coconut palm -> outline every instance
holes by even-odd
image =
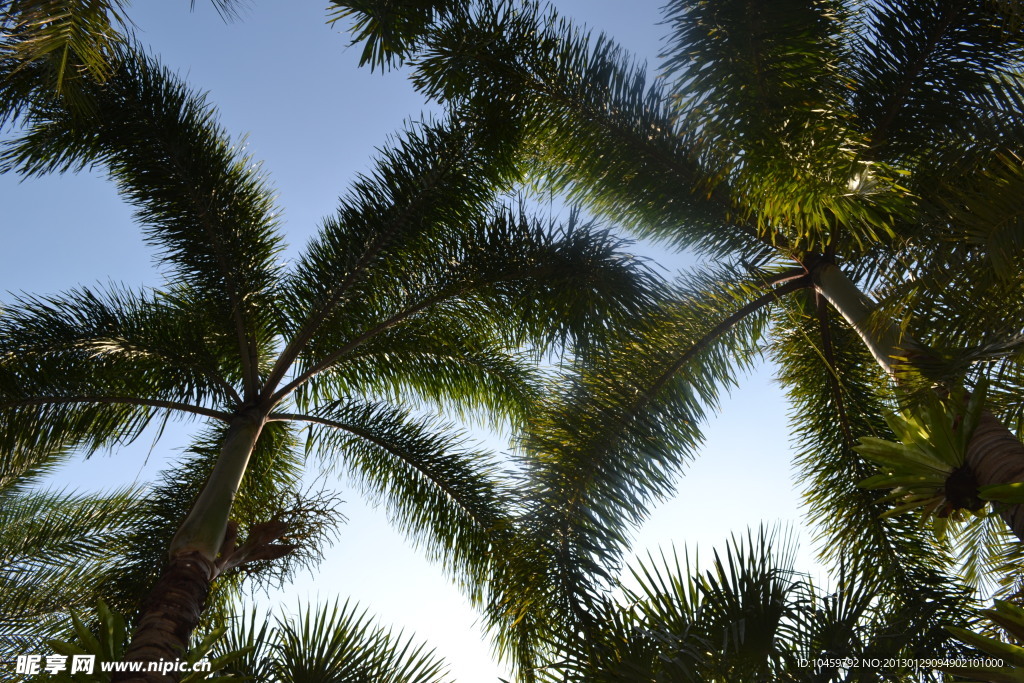
[[[338,17],[353,17],[355,39],[365,42],[364,61],[378,67],[405,60],[420,91],[439,100],[503,111],[509,136],[531,152],[536,181],[637,233],[692,252],[698,263],[678,302],[651,319],[645,336],[635,334],[567,385],[528,441],[537,461],[531,520],[549,562],[536,569],[559,596],[588,596],[616,567],[630,527],[644,517],[651,501],[670,494],[675,474],[699,445],[701,414],[757,355],[767,351],[792,399],[799,465],[812,518],[822,530],[825,558],[850,562],[866,575],[885,573],[896,591],[945,582],[949,548],[937,547],[906,517],[883,518],[877,494],[857,486],[878,471],[852,450],[860,436],[893,437],[882,417],[897,401],[989,377],[988,402],[962,456],[979,486],[1024,481],[1024,447],[1009,428],[1021,425],[1021,365],[1020,236],[1024,141],[1024,25],[1018,2],[965,1],[864,3],[821,0],[774,2],[673,0],[665,6],[669,34],[660,81],[648,86],[647,72],[605,36],[594,38],[536,2],[336,2]],[[1024,539],[1024,508],[1009,504],[971,537],[978,542],[1010,532]],[[518,643],[530,643],[530,620],[508,608],[506,622],[523,631]],[[585,623],[588,609],[564,597],[579,619]]]
[[[507,531],[507,492],[499,482],[496,460],[466,445],[453,428],[412,408],[452,404],[464,411],[518,423],[529,413],[539,386],[531,356],[570,346],[584,351],[605,329],[646,306],[650,289],[644,266],[618,252],[619,240],[583,226],[546,227],[494,202],[518,173],[516,160],[479,131],[472,115],[411,126],[383,151],[372,174],[362,177],[290,267],[280,261],[283,243],[272,195],[256,164],[232,145],[206,101],[146,57],[127,53],[103,84],[89,86],[90,110],[67,108],[58,101],[38,101],[26,120],[24,135],[6,146],[4,166],[29,175],[101,164],[132,206],[168,280],[160,289],[82,288],[57,295],[16,297],[0,317],[0,453],[21,452],[28,463],[60,448],[90,452],[135,439],[153,420],[181,417],[204,424],[183,466],[164,477],[165,515],[152,523],[170,533],[168,555],[140,610],[126,659],[145,661],[171,658],[186,648],[214,579],[241,567],[276,561],[296,549],[295,525],[275,495],[293,489],[302,463],[299,434],[309,452],[352,475],[368,496],[385,504],[395,524],[450,573],[477,600]],[[234,518],[236,500],[247,516]]]

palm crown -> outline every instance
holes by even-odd
[[[677,0],[665,6],[670,30],[662,80],[649,86],[645,70],[606,37],[594,38],[535,2],[440,2],[334,2],[341,16],[352,16],[365,61],[378,67],[407,59],[416,85],[431,97],[488,112],[530,152],[537,181],[640,234],[692,250],[700,261],[680,297],[561,391],[529,440],[537,461],[531,520],[550,560],[545,565],[569,611],[585,622],[588,611],[566,596],[589,595],[618,560],[630,525],[644,517],[651,501],[671,491],[674,474],[700,443],[699,420],[739,369],[767,350],[792,398],[800,470],[813,518],[823,530],[825,557],[850,562],[889,592],[954,581],[937,568],[949,566],[948,548],[931,542],[907,517],[880,518],[886,508],[857,484],[877,471],[852,449],[861,435],[891,435],[881,415],[920,388],[954,387],[986,373],[993,382],[988,407],[1005,421],[985,417],[963,455],[982,485],[1022,479],[1024,450],[1005,424],[1019,425],[1021,369],[1015,355],[1021,327],[1019,247],[1021,173],[1024,34],[1015,2],[868,3],[812,0],[781,3]],[[1006,534],[996,514],[969,541]],[[1020,508],[1002,507],[1006,520],[1022,538]],[[882,308],[860,291],[871,287]]]
[[[177,414],[206,422],[184,468],[166,477],[155,498],[164,504],[164,520],[151,523],[170,543],[171,557],[140,618],[132,658],[158,657],[186,644],[212,578],[239,565],[281,557],[295,549],[295,528],[279,514],[281,498],[299,485],[298,429],[305,429],[307,448],[350,471],[370,496],[384,500],[394,521],[477,597],[506,529],[506,493],[494,476],[498,464],[491,456],[465,447],[457,433],[435,420],[410,413],[410,396],[519,422],[528,414],[538,388],[531,356],[570,345],[582,350],[608,327],[646,306],[651,285],[643,266],[617,252],[618,240],[585,227],[547,228],[494,201],[519,174],[517,160],[492,144],[470,115],[411,127],[382,152],[373,174],[363,177],[289,269],[280,262],[283,243],[271,194],[256,164],[231,145],[206,102],[149,59],[126,51],[103,84],[87,86],[91,107],[84,110],[48,98],[35,103],[22,136],[5,149],[5,166],[30,174],[102,164],[133,207],[168,279],[160,290],[82,289],[51,297],[22,296],[4,311],[0,324],[0,450],[40,463],[69,446],[90,451],[133,439],[156,418]],[[236,495],[250,526],[242,542],[230,517]],[[169,603],[161,586],[190,585],[185,605]]]

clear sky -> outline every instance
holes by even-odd
[[[357,68],[359,52],[338,29],[327,28],[320,4],[254,0],[239,20],[225,25],[204,0],[190,13],[186,0],[138,3],[130,9],[141,40],[197,89],[206,90],[221,113],[221,123],[234,136],[247,135],[248,151],[262,162],[277,190],[291,256],[309,239],[322,216],[331,214],[357,172],[369,169],[373,154],[406,119],[419,117],[427,108],[399,73],[381,74]],[[760,369],[723,403],[721,414],[709,427],[707,445],[682,482],[676,499],[660,507],[638,535],[636,552],[695,543],[708,547],[761,522],[794,522],[799,518],[798,497],[792,488],[785,402],[767,367]],[[128,210],[102,176],[83,174],[18,182],[13,176],[0,176],[0,301],[10,300],[9,292],[52,293],[83,284],[114,282],[156,285],[161,281]],[[451,664],[456,679],[465,683],[495,681],[502,669],[491,661],[488,646],[474,627],[475,616],[437,567],[427,564],[388,526],[384,513],[362,504],[358,491],[343,488],[348,524],[315,576],[305,575],[281,594],[254,596],[259,604],[280,600],[287,606],[306,596],[328,600],[352,596],[386,622],[430,641]],[[659,0],[560,0],[555,3],[565,14],[618,38],[626,47],[655,63],[661,35]],[[190,426],[184,424],[151,449],[149,442],[69,467],[58,483],[82,489],[101,489],[121,481],[149,480],[167,456],[177,453]],[[690,263],[682,257],[646,249],[669,273]],[[804,532],[802,557],[808,558],[809,540]]]

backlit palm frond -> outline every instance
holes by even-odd
[[[449,121],[411,126],[381,151],[373,173],[359,178],[334,217],[326,219],[320,234],[308,244],[281,294],[289,343],[268,377],[268,384],[278,383],[302,354],[307,360],[305,369],[319,372],[330,364],[330,355],[340,357],[346,350],[429,306],[437,295],[436,274],[451,269],[460,246],[476,225],[484,224],[491,202],[517,172],[514,163],[496,160],[479,141],[479,129],[466,121]],[[447,243],[453,242],[453,253],[447,252]],[[309,348],[320,346],[320,354]]]
[[[88,82],[101,82],[111,75],[117,52],[125,43],[124,33],[129,22],[125,14],[127,0],[11,0],[0,9],[0,90],[5,96],[0,109],[0,126],[24,112],[33,101],[62,99],[74,105],[83,103],[82,93]]]
[[[992,122],[986,103],[1002,74],[1019,67],[1024,56],[1024,32],[1010,20],[997,2],[960,2],[953,0],[924,4],[908,0],[899,0],[866,7],[868,19],[851,51],[858,57],[852,75],[857,83],[854,105],[861,129],[868,137],[872,158],[901,164],[930,163],[929,158],[951,144],[972,145],[975,138],[993,139],[984,129]]]
[[[116,70],[103,84],[90,86],[95,111],[75,113],[57,104],[36,106],[28,117],[25,133],[7,146],[2,157],[4,167],[29,175],[99,164],[105,166],[128,201],[134,205],[148,240],[161,251],[159,258],[174,281],[186,282],[218,317],[224,334],[235,343],[247,390],[254,388],[260,353],[266,353],[275,331],[273,290],[279,280],[276,256],[281,247],[272,196],[256,165],[236,148],[216,122],[214,111],[201,96],[190,92],[182,82],[149,58],[127,51]]]
[[[815,139],[819,144],[831,142],[833,147],[822,151],[827,156],[835,154],[834,145],[843,137],[847,114],[841,61],[845,58],[842,40],[849,12],[844,3],[827,0],[789,0],[768,5],[741,0],[704,3],[693,0],[672,0],[665,8],[666,23],[671,27],[663,68],[672,81],[672,91],[688,125],[700,130],[702,141],[726,168],[767,163],[761,156],[770,148],[787,156],[787,163],[797,162]]]
[[[603,341],[618,324],[647,308],[658,283],[643,261],[623,254],[622,241],[589,225],[546,226],[538,221],[501,209],[486,218],[464,224],[446,224],[408,233],[387,250],[389,264],[353,277],[350,288],[321,320],[308,319],[297,337],[308,336],[299,356],[298,376],[278,393],[284,394],[326,372],[339,379],[357,380],[356,372],[373,356],[364,355],[390,338],[402,339],[425,332],[439,336],[422,342],[422,350],[449,355],[453,360],[488,349],[530,349],[534,356],[571,350],[580,356]],[[396,357],[393,371],[387,368],[381,378],[365,377],[367,391],[405,372]],[[452,377],[444,374],[418,380],[421,388],[434,393]],[[469,347],[444,351],[446,344],[469,342]]]
[[[111,286],[105,290],[82,289],[47,297],[21,296],[0,317],[0,450],[30,468],[34,457],[43,462],[58,450],[75,447],[88,454],[108,445],[131,443],[154,418],[172,416],[223,416],[218,410],[238,400],[233,387],[223,377],[222,368],[232,367],[230,346],[217,344],[216,326],[199,309],[187,307],[170,295],[161,296]]]
[[[482,598],[480,592],[487,581],[498,543],[508,534],[509,518],[508,494],[498,480],[498,466],[493,454],[466,448],[464,438],[450,426],[428,419],[419,419],[389,405],[351,398],[320,405],[308,415],[280,414],[279,418],[304,423],[309,432],[308,447],[332,468],[348,473],[371,500],[382,502],[392,523],[431,559],[440,562],[475,602]]]
[[[259,622],[255,613],[243,613],[232,618],[232,624],[223,640],[219,642],[214,654],[226,653],[246,647],[253,650],[241,659],[230,664],[222,673],[247,677],[267,683],[305,683],[311,681],[370,681],[382,683],[452,683],[446,663],[426,644],[382,626],[356,604],[347,602],[340,604],[314,606],[300,604],[294,613],[282,612]]]
[[[554,632],[588,621],[588,611],[603,587],[610,585],[632,530],[646,518],[651,504],[670,495],[685,461],[701,442],[700,425],[707,410],[715,408],[718,396],[754,358],[768,309],[785,290],[763,290],[751,282],[734,283],[722,272],[689,281],[666,302],[659,313],[635,324],[606,355],[554,386],[523,437],[525,509],[521,521],[520,566],[510,566],[503,592],[489,608],[493,627],[507,622],[498,647],[525,658],[514,650],[532,638],[520,629]]]
[[[365,41],[360,60],[360,66],[368,64],[374,69],[379,68],[384,69],[399,65],[413,52],[428,29],[438,21],[458,14],[470,4],[468,0],[415,0],[397,3],[386,0],[330,0],[329,5],[329,15],[331,23],[350,18],[354,19],[350,31],[353,35],[352,45]]]
[[[552,681],[624,682],[629,681],[687,682],[720,681],[755,683],[769,680],[797,683],[849,683],[885,680],[942,681],[937,674],[907,666],[906,659],[931,656],[962,657],[965,649],[954,644],[943,624],[968,624],[928,587],[892,602],[880,601],[876,583],[843,576],[832,592],[813,585],[808,577],[793,568],[795,545],[763,529],[731,539],[724,552],[715,551],[710,564],[703,564],[699,553],[649,559],[632,567],[634,586],[625,586],[620,601],[606,600],[595,614],[595,627],[585,639],[567,633],[560,643],[565,656],[550,667]],[[857,662],[877,657],[879,664],[869,669],[826,664],[846,659]]]
[[[294,275],[290,278],[288,301],[292,319],[307,339],[340,307],[373,290],[372,278],[416,277],[415,273],[405,272],[404,265],[430,266],[425,253],[439,251],[443,246],[442,234],[457,232],[483,218],[491,201],[510,179],[512,169],[500,167],[481,149],[472,125],[449,121],[409,126],[403,135],[397,136],[380,153],[373,174],[359,178],[341,204],[336,216],[326,219],[319,235],[311,241],[297,262]]]
[[[743,218],[757,221],[763,234],[779,229],[803,250],[820,251],[841,241],[859,248],[890,235],[894,214],[905,209],[904,195],[888,172],[863,158],[865,139],[856,129],[849,101],[851,81],[843,66],[848,59],[844,39],[849,32],[850,15],[845,3],[817,0],[797,0],[767,4],[742,0],[719,2],[675,0],[666,6],[666,19],[672,29],[664,70],[674,80],[671,94],[694,141],[719,177],[728,180],[734,193],[743,197]]]
[[[21,296],[0,315],[0,352],[6,355],[4,366],[16,372],[19,365],[51,365],[54,376],[59,366],[65,377],[64,386],[54,386],[51,393],[72,395],[75,389],[87,395],[90,389],[100,396],[133,395],[200,406],[226,408],[239,399],[231,383],[224,379],[234,370],[231,340],[225,340],[207,309],[185,289],[165,292],[137,291],[114,285],[103,288],[83,288],[52,296]],[[93,377],[94,388],[83,384],[86,375]],[[137,386],[131,387],[125,377],[130,377]]]
[[[415,60],[414,82],[427,94],[450,102],[468,102],[493,114],[488,124],[512,137],[526,134],[526,145],[533,155],[536,180],[547,188],[564,191],[594,214],[625,225],[640,233],[721,256],[737,249],[756,252],[764,247],[751,230],[736,229],[731,202],[714,184],[690,138],[680,132],[673,108],[659,85],[648,86],[645,67],[633,63],[614,42],[604,37],[593,39],[550,11],[531,3],[498,3],[476,6],[471,14],[430,29]]]
[[[461,419],[481,419],[493,426],[523,423],[540,396],[541,375],[526,352],[510,352],[506,345],[462,315],[464,307],[437,307],[427,315],[418,316],[386,330],[365,342],[301,389],[295,400],[303,411],[309,406],[362,392],[395,403],[415,404],[417,398],[431,408],[456,415]]]
[[[1,469],[6,476],[0,476],[0,565],[0,590],[4,594],[0,612],[0,655],[6,660],[40,647],[45,640],[67,633],[71,627],[69,610],[90,610],[94,605],[104,578],[117,565],[130,529],[141,517],[141,489],[126,489],[103,495],[87,495],[31,488],[40,472],[13,472]]]
[[[131,0],[11,0],[0,7],[0,91],[6,95],[0,108],[0,126],[17,116],[35,101],[62,100],[67,104],[87,110],[92,105],[86,92],[90,84],[101,83],[112,74],[131,33],[132,23],[126,11]],[[243,0],[211,0],[224,19],[235,16]]]
[[[920,582],[949,581],[952,588],[957,583],[943,574],[943,569],[951,566],[950,558],[932,547],[930,530],[923,530],[909,515],[881,518],[887,507],[878,501],[879,492],[859,487],[860,482],[877,473],[876,469],[852,449],[858,438],[865,436],[891,438],[882,414],[895,408],[886,398],[885,379],[875,363],[864,357],[867,353],[853,330],[841,324],[831,311],[824,320],[815,310],[813,295],[804,300],[791,299],[792,305],[780,310],[770,351],[779,366],[779,378],[793,403],[794,431],[798,446],[796,457],[811,523],[819,530],[820,554],[833,566],[845,565],[853,575],[886,576],[892,590],[909,592]]]

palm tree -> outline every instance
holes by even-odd
[[[162,486],[165,515],[152,524],[173,534],[166,559],[139,612],[127,660],[171,659],[186,648],[215,578],[252,563],[271,563],[295,550],[297,531],[280,505],[259,505],[295,488],[302,461],[296,438],[303,429],[306,449],[354,476],[370,497],[385,502],[394,523],[451,573],[473,599],[479,599],[491,565],[500,559],[507,528],[507,492],[497,478],[498,463],[488,454],[466,447],[457,432],[437,420],[410,411],[413,405],[448,405],[519,424],[529,413],[538,391],[538,374],[529,358],[565,346],[584,351],[610,326],[646,307],[650,289],[645,267],[618,252],[619,240],[585,227],[548,228],[494,202],[518,174],[517,160],[496,145],[470,114],[410,127],[383,152],[372,174],[363,177],[289,269],[279,261],[283,243],[271,194],[257,166],[230,143],[206,101],[147,58],[127,52],[104,83],[88,85],[89,111],[40,100],[28,114],[24,135],[7,146],[2,159],[6,167],[29,175],[101,164],[133,207],[168,279],[160,290],[82,289],[47,297],[23,295],[6,308],[0,321],[0,453],[20,452],[29,464],[61,448],[88,452],[135,439],[154,419],[181,417],[204,422],[186,467],[168,474]],[[232,520],[237,500],[250,516]]]
[[[114,67],[112,61],[129,40],[132,23],[127,14],[128,0],[12,0],[0,6],[0,74],[5,83],[7,97],[0,106],[0,125],[20,114],[36,98],[62,97],[68,104],[87,105],[83,81],[103,82]],[[223,18],[233,17],[238,10],[238,0],[212,0],[216,8]],[[21,79],[19,72],[26,69],[34,71],[37,77],[31,80]]]
[[[621,600],[604,599],[600,605],[594,638],[564,642],[564,659],[550,667],[551,680],[574,680],[602,683],[634,681],[695,682],[728,681],[733,682],[852,683],[856,681],[943,681],[941,674],[908,664],[916,660],[962,658],[969,652],[943,628],[943,624],[964,623],[966,594],[961,595],[961,603],[947,601],[944,592],[925,589],[910,595],[880,599],[871,586],[843,576],[835,593],[824,590],[794,568],[795,545],[764,530],[730,539],[723,553],[714,552],[709,566],[702,568],[699,553],[649,559],[631,569],[634,586],[623,587]]]
[[[68,457],[68,453],[55,453],[48,457],[19,458],[26,453],[13,452],[0,463],[0,584],[0,659],[12,662],[18,654],[39,649],[46,640],[65,637],[71,631],[68,609],[83,612],[95,606],[105,578],[115,567],[129,531],[139,520],[140,490],[127,489],[104,495],[86,495],[36,488],[39,481]]]
[[[246,654],[230,663],[221,673],[269,683],[297,683],[311,681],[371,681],[383,683],[448,683],[452,681],[444,661],[424,643],[417,643],[414,639],[381,626],[355,604],[347,601],[342,604],[312,606],[300,604],[294,613],[283,613],[259,620],[255,613],[238,615],[232,619],[225,636],[217,642],[214,654],[245,650]]]
[[[1024,480],[1024,447],[1008,427],[1021,428],[1021,258],[1019,232],[1024,174],[1024,26],[1018,4],[985,0],[869,3],[815,0],[777,2],[672,0],[665,8],[670,34],[660,81],[648,87],[646,71],[605,36],[594,38],[533,2],[336,2],[337,17],[353,17],[355,39],[365,42],[364,61],[378,67],[408,61],[415,84],[431,98],[506,112],[504,126],[530,152],[537,181],[636,233],[695,253],[700,263],[675,303],[566,386],[528,441],[537,460],[530,519],[550,563],[537,569],[583,623],[588,612],[572,596],[588,596],[617,566],[631,526],[644,518],[651,502],[672,492],[674,477],[700,442],[698,423],[724,387],[763,351],[776,362],[793,404],[800,467],[812,518],[822,527],[825,558],[856,563],[858,573],[888,575],[893,593],[945,581],[950,549],[936,546],[906,517],[879,518],[886,508],[857,484],[877,472],[852,449],[861,435],[892,436],[882,417],[896,403],[988,376],[993,389],[964,455],[978,487]],[[998,509],[1011,532],[1024,539],[1024,509],[1017,504]],[[519,644],[532,642],[530,621],[509,607],[503,617],[520,631]],[[974,540],[1006,533],[989,525]]]
[[[255,610],[227,616],[226,623],[213,627],[184,657],[192,665],[204,663],[183,677],[184,683],[195,683],[201,680],[222,681],[260,681],[266,683],[308,682],[313,681],[403,683],[439,683],[451,681],[445,661],[425,644],[380,625],[354,603],[331,605],[299,604],[297,612],[259,616]],[[68,640],[49,642],[53,650],[66,656],[92,654],[98,663],[123,661],[127,629],[124,617],[100,602],[95,628],[91,630],[80,617],[74,622],[74,636]],[[112,675],[97,665],[91,674],[63,672],[53,678],[61,683],[109,683]]]

